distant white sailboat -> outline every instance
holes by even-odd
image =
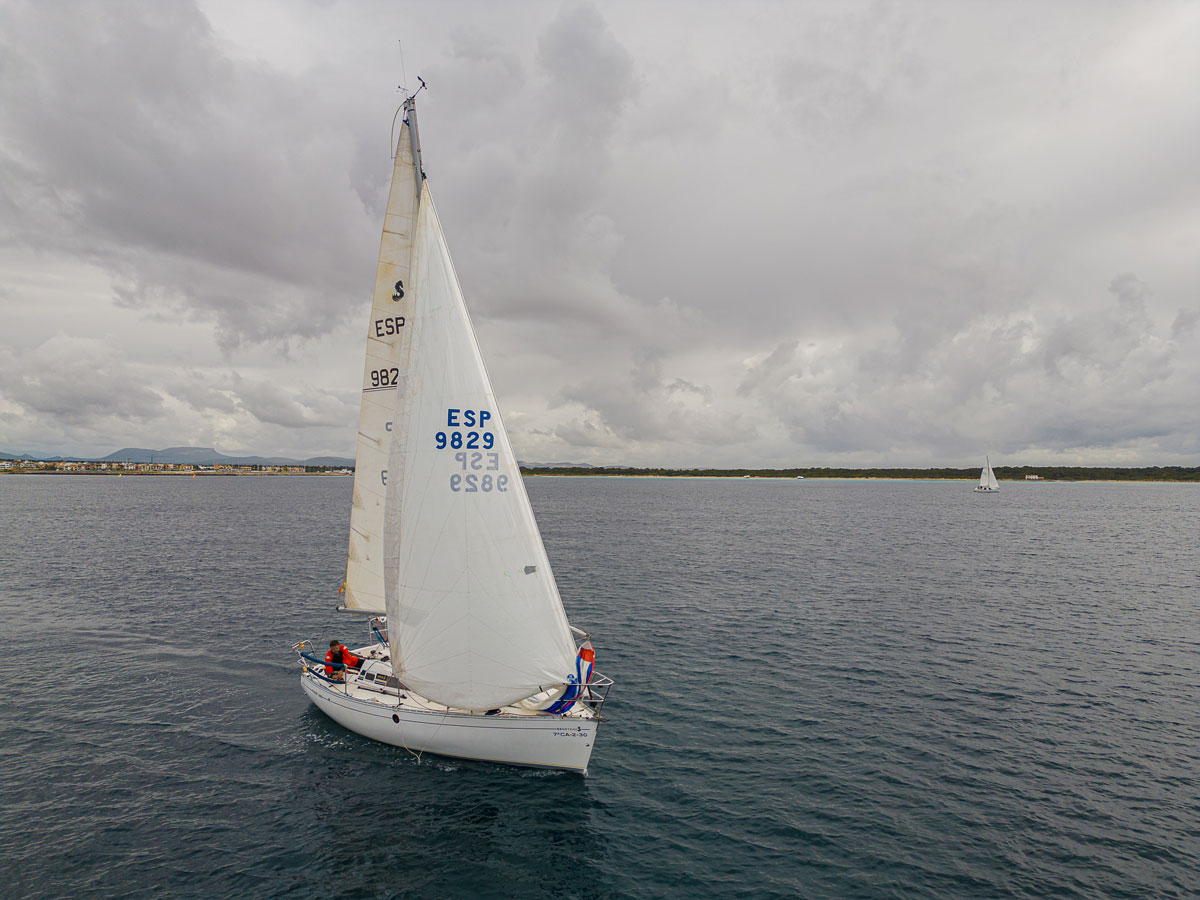
[[[980,492],[997,492],[999,488],[998,482],[994,473],[990,465],[990,457],[985,457],[985,465],[981,471],[979,484],[975,487],[975,491]]]
[[[569,624],[481,356],[421,164],[414,95],[406,99],[384,225],[366,353],[343,609],[366,614],[375,639],[354,651],[362,665],[326,664],[323,648],[306,640],[295,645],[302,668],[302,689],[322,711],[353,732],[416,752],[586,772],[611,680],[593,671],[595,653],[587,634]]]

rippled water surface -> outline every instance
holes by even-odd
[[[352,735],[318,713],[303,696],[288,645],[300,638],[354,640],[362,627],[332,611],[344,564],[350,479],[0,476],[0,631],[7,649],[0,705],[0,897],[617,898],[1197,897],[1200,881],[1200,485],[1006,484],[998,496],[974,495],[970,483],[757,480],[527,479],[570,618],[595,634],[599,669],[617,679],[587,778],[414,756]]]

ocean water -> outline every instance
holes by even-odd
[[[343,567],[351,481],[346,478],[0,476],[0,630],[6,649],[0,708],[0,896],[18,898],[637,898],[1198,897],[1200,884],[1200,486],[1157,484],[1004,484],[998,496],[976,496],[967,482],[605,479],[538,478],[526,480],[571,619],[595,635],[599,669],[616,680],[587,778],[415,756],[350,734],[317,712],[302,694],[289,645],[299,638],[356,640],[362,626],[332,612]]]

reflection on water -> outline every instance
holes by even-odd
[[[302,715],[302,728],[317,739],[296,773],[297,793],[305,799],[314,829],[323,834],[331,876],[349,894],[377,889],[382,871],[401,889],[425,896],[512,897],[514,877],[543,888],[548,896],[604,896],[596,888],[606,868],[606,840],[590,823],[603,809],[590,795],[587,779],[571,774],[530,770],[416,754],[375,743],[348,732],[311,707]]]

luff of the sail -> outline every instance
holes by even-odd
[[[564,682],[574,670],[575,648],[553,575],[471,326],[443,234],[426,185],[420,200],[413,261],[414,311],[406,363],[399,380],[387,499],[387,609],[393,666],[403,682],[423,697],[460,709],[485,710],[507,705]]]
[[[985,462],[985,466],[981,470],[979,484],[979,488],[983,488],[986,489],[989,485],[990,460]]]
[[[998,490],[999,486],[994,471],[990,465],[990,460],[988,460],[987,465],[988,488],[993,491]]]
[[[395,390],[411,312],[409,281],[412,241],[418,199],[417,182],[408,120],[401,126],[383,229],[367,337],[360,410],[349,543],[343,599],[345,607],[380,612],[384,610],[384,529],[386,484]]]

